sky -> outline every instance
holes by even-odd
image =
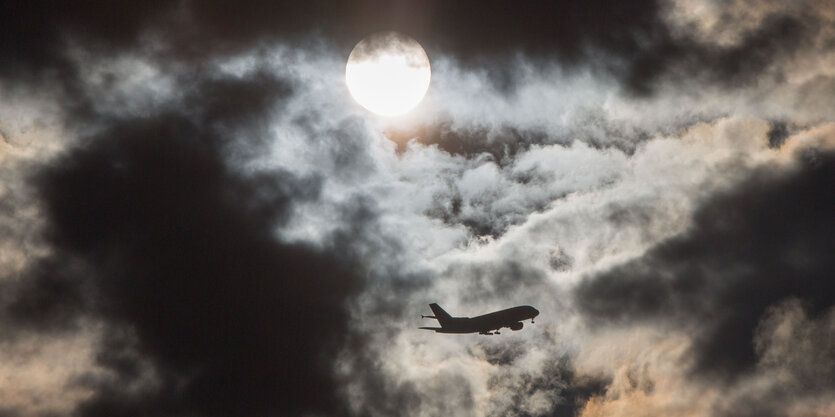
[[[0,5],[0,371],[0,416],[55,416],[835,416],[835,49],[835,3],[831,0],[780,0],[478,1],[237,2],[176,0],[55,2],[33,0]],[[393,119],[374,115],[352,100],[344,80],[346,58],[359,40],[385,29],[407,34],[424,46],[432,67],[430,90],[415,110]],[[535,323],[494,336],[438,334],[420,329],[434,301],[456,316],[473,316],[517,305],[533,305],[541,312]]]

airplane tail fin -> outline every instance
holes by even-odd
[[[437,319],[439,323],[442,327],[445,327],[451,322],[452,316],[446,312],[443,308],[436,303],[431,303],[430,307]]]

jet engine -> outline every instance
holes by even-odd
[[[521,322],[517,322],[512,324],[511,323],[510,328],[511,330],[516,331],[521,330],[523,327],[523,323]]]

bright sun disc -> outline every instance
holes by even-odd
[[[412,38],[396,32],[381,32],[365,38],[356,45],[349,56],[346,68],[346,82],[351,95],[360,105],[377,114],[385,116],[395,116],[403,114],[415,107],[423,98],[429,86],[431,75],[429,59],[420,44]]]

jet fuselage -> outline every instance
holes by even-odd
[[[516,331],[522,329],[522,321],[529,319],[533,322],[534,318],[539,315],[539,311],[531,306],[519,306],[474,317],[452,317],[437,304],[432,303],[430,306],[436,316],[427,316],[438,320],[441,326],[440,328],[434,327],[421,327],[421,329],[433,330],[438,333],[451,333],[462,334],[469,333],[492,334],[491,332],[506,327]]]

